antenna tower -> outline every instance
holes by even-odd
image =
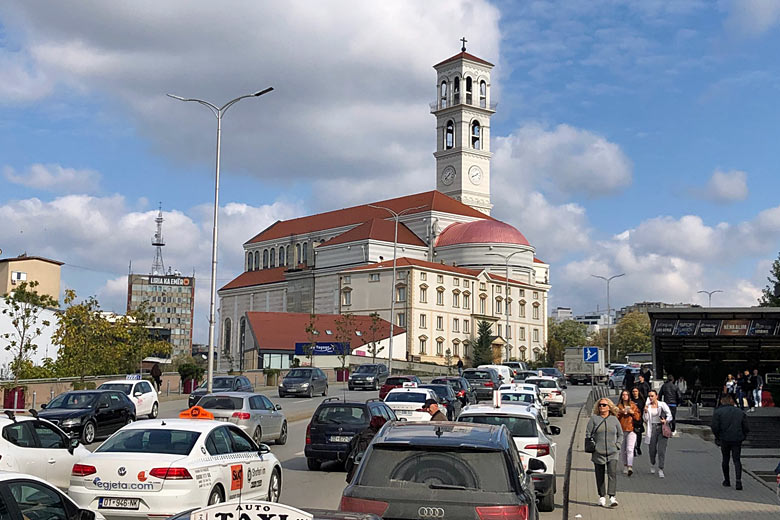
[[[151,272],[152,275],[166,275],[162,252],[162,248],[165,244],[162,233],[162,226],[163,220],[161,205],[160,203],[158,215],[155,220],[157,228],[156,227],[156,232],[152,239],[152,244],[156,249],[155,257],[152,265]]]

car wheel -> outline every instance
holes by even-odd
[[[608,383],[608,387],[611,389],[614,389],[614,385],[613,381],[610,380]]]
[[[224,502],[224,495],[220,487],[215,487],[210,493],[208,501],[208,505],[212,505]]]
[[[278,392],[279,398],[283,398],[287,395],[282,392]]]
[[[328,392],[328,385],[326,384],[323,391],[322,396],[327,396]]]
[[[95,435],[96,431],[94,422],[91,421],[86,423],[82,431],[82,443],[85,445],[91,444],[95,439]]]
[[[348,390],[350,391],[354,391],[356,389],[352,386],[348,386]]]
[[[159,407],[157,402],[155,402],[152,407],[151,413],[149,414],[149,418],[151,419],[155,419],[158,415],[159,411]]]
[[[566,408],[565,405],[562,411],[562,415],[565,415],[566,413]]]
[[[280,498],[281,492],[281,477],[279,469],[275,468],[270,478],[269,483],[269,487],[267,499],[270,502],[278,502]]]
[[[307,395],[308,398],[312,398],[313,396],[313,390],[311,386],[310,386],[308,390]]]
[[[554,495],[551,489],[547,494],[541,497],[538,503],[538,507],[539,511],[546,512],[551,512],[555,509],[554,499]]]
[[[319,460],[312,458],[307,458],[307,466],[309,470],[316,471],[320,469],[321,463]]]
[[[287,440],[288,432],[287,423],[285,420],[282,425],[279,438],[275,441],[277,445],[282,445],[286,444]]]
[[[257,444],[261,444],[262,440],[262,430],[260,426],[259,426],[257,427],[256,427],[253,433],[252,438]]]
[[[131,424],[135,420],[133,416],[129,415],[128,415],[125,420],[124,426]]]
[[[378,381],[374,381],[373,388],[374,391],[378,391],[379,390],[379,386]]]

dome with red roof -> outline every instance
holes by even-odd
[[[531,247],[529,243],[521,232],[509,224],[496,220],[489,220],[485,219],[464,223],[454,223],[445,228],[437,239],[436,246],[441,247],[462,244],[486,243],[511,244]]]

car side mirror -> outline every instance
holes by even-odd
[[[282,410],[282,406],[278,404],[276,405],[275,406],[275,410]]]
[[[259,444],[258,454],[262,456],[262,455],[270,453],[271,451],[269,446],[265,444],[261,443],[262,444]]]
[[[560,427],[556,426],[549,426],[549,430],[551,435],[559,435],[561,431]]]
[[[358,464],[362,461],[364,453],[360,452],[362,453],[358,453],[355,457],[354,464]]]
[[[534,458],[530,458],[528,462],[527,474],[536,473],[541,473],[546,472],[547,468],[546,464],[542,461],[538,459]]]
[[[46,403],[42,403],[40,407],[41,409],[45,409],[47,405]]]
[[[90,510],[86,509],[80,509],[77,518],[79,520],[95,520],[96,516],[94,512]]]
[[[68,452],[72,455],[77,447],[79,446],[80,442],[78,437],[74,437],[69,439]]]

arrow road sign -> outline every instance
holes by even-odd
[[[598,347],[583,347],[583,359],[585,363],[599,363],[599,351]]]

